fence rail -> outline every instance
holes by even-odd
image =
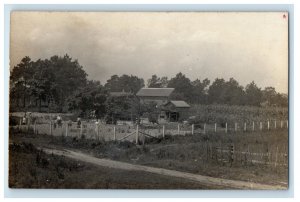
[[[69,137],[82,138],[110,141],[128,141],[133,142],[136,144],[145,144],[146,138],[159,139],[165,138],[168,135],[185,135],[187,134],[195,136],[202,134],[212,135],[216,134],[220,134],[225,136],[230,134],[233,135],[238,134],[243,135],[243,133],[250,134],[256,131],[260,132],[264,131],[287,130],[288,128],[288,121],[276,120],[270,121],[245,123],[241,122],[225,123],[221,123],[184,124],[175,123],[155,124],[145,124],[141,125],[129,124],[128,123],[115,125],[96,122],[96,123],[84,121],[79,125],[75,122],[63,121],[61,125],[54,124],[54,121],[44,122],[35,121],[32,123],[23,124],[21,123],[13,128],[17,128],[21,131],[25,131],[32,130],[34,134],[44,134],[56,136],[65,136]],[[260,164],[276,166],[287,166],[288,162],[288,157],[286,148],[273,147],[272,152],[269,147],[266,151],[263,147],[250,150],[248,144],[246,149],[241,145],[236,148],[232,145],[228,147],[226,143],[214,144],[211,147],[210,143],[204,143],[204,148],[200,149],[206,154],[206,158],[212,158],[218,162],[227,163],[238,162],[249,162],[253,164]]]
[[[288,121],[278,120],[259,122],[251,122],[251,124],[238,122],[230,123],[232,124],[227,123],[217,124],[219,123],[209,124],[205,123],[199,124],[183,124],[177,123],[155,124],[145,124],[138,127],[134,124],[128,125],[129,124],[117,125],[105,124],[97,122],[95,123],[87,122],[83,122],[79,125],[74,122],[65,121],[60,125],[54,124],[53,120],[46,123],[40,123],[36,121],[33,123],[27,123],[26,125],[22,125],[21,119],[18,127],[21,131],[32,129],[35,134],[45,134],[59,136],[59,135],[64,136],[80,137],[84,136],[86,138],[97,139],[101,138],[105,140],[124,140],[135,141],[142,134],[146,134],[146,136],[155,138],[160,137],[164,138],[166,134],[173,135],[185,135],[189,134],[194,135],[200,134],[229,133],[233,134],[238,132],[249,133],[257,131],[267,131],[284,129],[288,129]],[[137,132],[139,130],[137,137],[133,137],[132,134]]]
[[[233,145],[229,146],[219,146],[213,148],[216,150],[216,157],[217,161],[225,162],[229,163],[234,162],[245,162],[253,164],[271,165],[276,167],[279,166],[288,166],[288,154],[286,153],[279,153],[278,148],[278,146],[275,152],[275,153],[268,152],[264,153],[259,153],[251,151],[250,151],[248,147],[248,151],[239,151],[235,150]]]

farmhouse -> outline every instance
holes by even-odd
[[[159,106],[169,101],[170,100],[170,96],[174,90],[174,88],[141,88],[137,93],[136,95],[139,97],[141,103],[143,103],[156,102],[158,106]]]
[[[182,120],[187,119],[189,115],[189,111],[190,105],[188,104],[184,101],[168,101],[168,102],[162,105],[161,108],[160,119],[165,119],[172,122],[173,121],[178,121]]]

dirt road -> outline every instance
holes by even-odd
[[[189,180],[195,181],[201,183],[205,185],[209,185],[219,187],[224,187],[230,189],[230,188],[239,189],[254,189],[258,190],[262,189],[267,190],[283,190],[287,189],[287,187],[262,184],[258,183],[254,183],[242,181],[230,180],[205,176],[183,172],[178,171],[152,167],[132,164],[123,162],[105,159],[101,159],[79,152],[68,150],[60,150],[48,148],[43,148],[43,152],[44,151],[49,154],[61,155],[77,160],[89,163],[100,166],[105,167],[120,169],[134,171],[140,171],[158,174],[171,177],[182,178]]]

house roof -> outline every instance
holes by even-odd
[[[170,96],[170,95],[174,90],[174,88],[141,88],[136,95],[140,97],[147,96],[151,96],[166,97]]]
[[[171,103],[177,108],[188,108],[191,106],[184,101],[169,101],[169,102],[164,105],[168,105],[166,104]]]

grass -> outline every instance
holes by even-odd
[[[211,189],[212,187],[207,186],[194,182],[152,174],[140,172],[127,171],[96,166],[68,159],[62,156],[50,155],[46,154],[41,150],[36,149],[31,143],[14,143],[10,145],[9,151],[9,188],[60,188],[75,189],[79,188],[100,189]]]
[[[166,135],[165,139],[146,139],[146,144],[143,146],[138,146],[130,142],[119,142],[99,140],[83,139],[62,136],[34,135],[31,133],[17,133],[17,131],[11,131],[10,141],[19,142],[27,142],[39,146],[50,146],[58,148],[66,148],[83,151],[100,158],[105,158],[137,164],[159,167],[210,176],[231,179],[274,184],[283,183],[287,183],[288,177],[288,170],[287,166],[279,166],[275,167],[272,165],[251,163],[256,157],[248,154],[247,151],[258,153],[271,153],[273,156],[269,157],[266,161],[274,161],[275,153],[287,153],[288,145],[288,134],[286,130],[278,130],[276,131],[271,131],[244,133],[243,132],[226,134],[222,133],[203,134],[180,136],[176,136]],[[242,151],[246,154],[235,154],[233,163],[230,163],[219,160],[228,158],[228,154],[217,152],[216,147],[225,147],[229,145],[234,145],[236,151]],[[278,163],[288,160],[286,158],[278,155],[277,157]]]
[[[193,105],[190,110],[191,116],[198,116],[197,120],[201,123],[213,124],[217,122],[218,123],[228,123],[232,125],[236,122],[242,124],[245,122],[248,124],[252,124],[253,121],[258,122],[265,122],[265,125],[267,120],[278,120],[276,121],[282,120],[284,121],[288,119],[288,107],[265,107],[245,106],[241,106],[221,105],[214,104],[210,105]]]
[[[111,126],[105,125],[99,129],[99,137],[95,138],[96,131],[94,123],[87,123],[82,131],[84,135],[80,136],[80,129],[72,127],[68,133],[74,137],[65,137],[65,128],[56,129],[52,131],[55,136],[46,135],[50,129],[49,121],[52,117],[48,114],[34,114],[38,118],[38,123],[44,123],[37,127],[39,134],[33,134],[33,130],[25,131],[20,131],[16,128],[10,128],[10,143],[16,144],[10,150],[10,187],[16,187],[33,188],[37,187],[54,188],[208,188],[201,185],[176,179],[171,179],[160,176],[105,168],[101,168],[55,156],[47,155],[37,150],[33,145],[42,147],[47,146],[64,149],[64,148],[82,151],[100,158],[105,158],[137,164],[152,166],[229,179],[249,181],[272,184],[276,185],[282,183],[286,185],[288,181],[288,155],[288,132],[287,128],[279,129],[280,121],[288,119],[288,108],[270,108],[217,105],[201,105],[191,107],[192,115],[198,115],[195,125],[195,135],[190,135],[191,125],[181,125],[180,130],[187,131],[187,135],[174,135],[170,133],[177,133],[177,123],[166,124],[165,138],[146,138],[144,147],[128,141],[116,142],[112,141],[113,137],[113,131]],[[118,139],[133,131],[136,127],[122,126],[116,126],[117,138]],[[155,135],[161,134],[162,126],[153,125],[139,129]],[[259,122],[263,122],[264,131],[243,132],[243,124],[247,123],[248,131],[252,125],[252,121],[255,121],[255,129],[259,129]],[[11,125],[18,125],[21,114],[13,113],[10,119]],[[219,152],[223,150],[228,150],[229,146],[233,146],[235,152],[232,156],[229,152]],[[203,128],[203,123],[207,123],[206,134],[196,133]],[[271,131],[266,130],[266,120],[270,120]],[[213,133],[214,125],[217,121],[218,125],[218,133]],[[224,123],[228,123],[228,133],[225,134]],[[238,132],[234,132],[234,123],[238,124]],[[273,130],[275,123],[277,119],[277,130]],[[62,120],[69,119],[67,115]],[[134,140],[133,136],[128,140]],[[24,167],[24,171],[20,168]]]

